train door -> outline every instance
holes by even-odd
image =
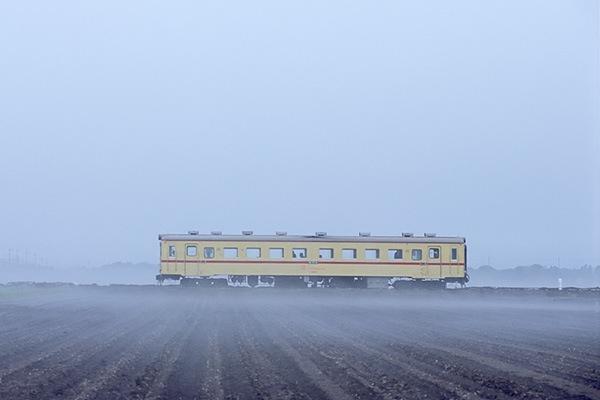
[[[428,273],[429,277],[434,278],[440,278],[443,276],[442,271],[442,265],[441,261],[442,259],[441,248],[436,246],[434,247],[429,247],[427,254],[427,263]]]
[[[450,262],[451,266],[449,267],[451,271],[449,271],[452,276],[460,276],[460,273],[458,263],[458,249],[457,247],[453,247],[451,248],[450,249]]]
[[[197,275],[194,270],[196,266],[195,263],[198,253],[198,249],[197,245],[193,244],[186,244],[184,254],[184,265],[183,267],[185,276]]]
[[[176,247],[174,243],[172,243],[168,245],[167,250],[166,271],[165,272],[169,274],[179,274],[179,270],[177,260],[177,251]]]

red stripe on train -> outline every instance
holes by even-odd
[[[311,263],[306,261],[260,261],[238,260],[161,260],[161,263],[206,263],[204,264],[213,263],[226,263],[233,264],[231,263],[246,264],[300,264],[313,265],[311,266],[322,264],[345,264],[368,265],[416,265],[439,266],[464,266],[464,263],[434,263],[412,262],[377,262],[349,261],[319,261],[315,263]]]

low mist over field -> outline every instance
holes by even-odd
[[[47,399],[247,399],[382,400],[400,398],[409,400],[436,399],[597,399],[600,395],[598,293],[568,293],[556,291],[551,295],[537,291],[510,294],[489,292],[483,296],[473,291],[409,292],[382,290],[279,290],[207,289],[168,287],[0,287],[0,398],[14,400]]]
[[[61,268],[48,266],[19,264],[9,264],[0,262],[0,283],[14,282],[19,281],[44,282],[65,282],[87,284],[156,284],[155,276],[158,272],[158,265],[147,263],[117,263],[96,267],[66,267]]]
[[[483,266],[473,269],[469,272],[471,279],[469,286],[517,287],[558,287],[559,285],[573,287],[600,287],[600,266],[583,266],[579,268],[560,268],[555,266],[547,267],[539,265],[533,265],[531,266],[521,266],[513,268],[501,269],[495,269],[489,266]]]
[[[115,263],[98,267],[58,268],[47,266],[19,264],[9,264],[0,260],[0,283],[24,281],[41,282],[67,282],[87,284],[156,284],[155,276],[158,272],[158,265],[147,263]],[[547,267],[539,265],[533,265],[502,269],[498,269],[488,266],[467,269],[471,279],[468,286],[519,287],[558,287],[561,278],[563,287],[579,287],[583,288],[600,287],[600,266],[584,266],[577,268],[561,268],[553,266]]]
[[[600,0],[358,0],[296,1],[0,0],[0,400],[600,400]]]

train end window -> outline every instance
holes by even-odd
[[[357,253],[356,249],[342,249],[342,258],[345,259],[356,259],[357,257]]]
[[[319,258],[324,259],[332,259],[334,254],[334,253],[333,249],[329,248],[322,248],[320,249],[319,250]]]
[[[233,247],[228,247],[224,248],[224,258],[229,258],[229,259],[238,257],[238,249]]]
[[[373,260],[374,259],[379,259],[379,249],[366,249],[365,252],[365,259]]]
[[[283,248],[270,248],[269,251],[269,258],[275,259],[279,259],[283,258],[284,251]]]
[[[293,248],[292,251],[292,258],[306,258],[307,256],[307,249],[305,248]]]
[[[392,260],[395,259],[402,259],[403,257],[403,253],[402,249],[388,249],[388,259]]]
[[[451,251],[451,260],[453,261],[457,261],[458,259],[458,249],[456,248],[452,248]]]
[[[168,248],[168,257],[176,257],[176,250],[175,245],[169,245]]]
[[[260,258],[261,254],[261,249],[259,248],[246,248],[246,257],[249,258]]]
[[[411,254],[411,259],[414,261],[418,261],[422,259],[422,250],[420,249],[412,249]]]
[[[438,248],[429,248],[429,259],[439,259],[440,257],[440,249]]]
[[[204,258],[209,259],[211,259],[215,257],[215,251],[214,247],[205,247],[204,250]]]
[[[189,257],[193,257],[197,256],[197,247],[194,245],[190,245],[186,246],[186,255]]]

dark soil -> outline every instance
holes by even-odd
[[[585,294],[506,291],[413,291],[318,289],[184,289],[177,287],[39,287],[0,287],[0,399],[439,399],[600,399],[600,297],[598,292]]]

